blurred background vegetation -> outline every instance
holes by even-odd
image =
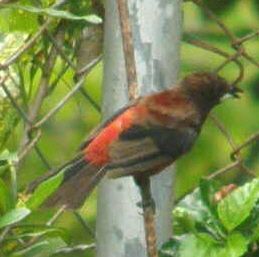
[[[102,86],[102,63],[99,63],[86,78],[83,92],[77,92],[60,110],[56,115],[42,125],[42,135],[37,145],[38,151],[32,150],[19,165],[17,176],[18,190],[22,191],[30,182],[48,170],[48,166],[57,167],[72,157],[85,136],[97,125],[102,117],[97,106],[101,106]],[[62,28],[63,37],[61,46],[66,55],[76,66],[77,60],[77,54],[76,50],[82,37],[82,29],[97,22],[97,17],[91,16],[90,22],[86,22],[83,18],[77,19],[70,17],[67,13],[73,13],[75,17],[81,17],[87,15],[101,15],[101,11],[88,1],[65,1],[62,7],[66,14],[50,12],[46,9],[55,3],[51,0],[37,1],[23,0],[8,6],[0,1],[0,63],[3,63],[22,46],[29,36],[37,33],[47,18],[52,19],[48,29],[55,36],[58,28]],[[214,113],[218,116],[230,133],[237,145],[243,142],[252,134],[259,131],[259,34],[244,43],[245,50],[258,62],[254,64],[240,57],[240,61],[244,66],[244,77],[239,85],[245,92],[240,100],[229,100],[217,108]],[[189,38],[202,40],[232,54],[236,53],[231,47],[228,37],[220,29],[215,22],[208,17],[202,8],[187,0],[183,5],[183,38],[181,50],[181,77],[190,72],[204,70],[214,70],[225,60],[218,55],[192,45],[187,42]],[[226,139],[212,121],[208,120],[193,151],[177,162],[176,199],[179,199],[196,187],[201,177],[209,174],[227,165],[230,161],[231,147]],[[5,81],[13,96],[26,113],[29,109],[37,92],[47,58],[52,48],[52,44],[46,32],[12,65],[8,72],[12,75]],[[239,38],[259,29],[259,2],[255,0],[206,0],[205,3],[229,29],[233,33]],[[13,106],[4,91],[0,88],[0,145],[2,153],[0,160],[6,160],[6,156],[15,155],[19,150],[24,131],[24,126],[21,116]],[[68,66],[65,70],[66,65],[62,58],[58,57],[49,80],[52,88],[44,100],[38,117],[42,117],[58,103],[71,89],[75,84],[75,71]],[[87,233],[77,217],[72,212],[65,212],[57,221],[56,226],[65,229],[66,238],[72,245],[85,244],[93,241],[91,234]],[[248,168],[259,175],[259,140],[241,152]],[[85,217],[88,225],[94,229],[96,209],[96,191],[79,212]],[[219,177],[222,183],[240,183],[246,180],[248,176],[237,168]],[[53,211],[34,211],[23,224],[43,224],[53,215]],[[228,63],[220,73],[229,81],[233,81],[237,76],[239,71],[235,63]],[[3,180],[8,182],[9,175],[4,164],[0,171]],[[25,10],[20,7],[33,5],[38,7],[38,12],[33,9]],[[57,77],[64,68],[63,77],[56,82]],[[71,256],[85,256],[85,253],[72,253]],[[6,70],[1,70],[0,75],[3,79]],[[15,247],[10,242],[8,249]],[[89,250],[89,256],[94,253]],[[57,238],[53,233],[53,240]],[[42,159],[47,159],[47,164]]]

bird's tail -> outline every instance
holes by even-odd
[[[38,179],[29,186],[28,193],[33,193],[40,184],[49,179],[57,175],[61,172],[63,172],[62,180],[57,190],[53,193],[46,199],[42,205],[45,207],[53,207],[65,205],[68,208],[74,209],[79,207],[83,204],[85,200],[96,186],[100,180],[105,174],[105,167],[97,167],[88,163],[82,155],[75,157],[72,161],[67,163],[57,170],[46,175]]]

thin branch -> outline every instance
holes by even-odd
[[[231,170],[239,166],[240,164],[240,163],[238,160],[236,161],[232,163],[231,163],[223,168],[220,169],[214,172],[208,176],[207,177],[208,179],[212,179],[221,175],[226,172]]]
[[[232,55],[232,56],[226,52],[212,45],[200,40],[191,38],[187,38],[183,39],[188,43],[197,47],[201,48],[201,49],[209,51],[219,55],[225,58],[230,61],[235,63],[238,67],[239,68],[239,72],[238,76],[232,84],[236,84],[242,80],[244,76],[244,68],[243,64]],[[218,68],[219,70],[219,67]]]
[[[227,130],[222,122],[212,113],[209,116],[210,118],[218,128],[225,137],[232,148],[234,150],[236,149],[236,145],[231,135],[228,130]]]
[[[7,96],[11,103],[18,113],[22,118],[24,121],[30,124],[30,121],[25,112],[21,109],[19,105],[16,101],[14,97],[13,98],[12,94],[7,87],[4,82],[7,77],[1,80],[3,81],[0,81],[0,84],[3,90]]]
[[[225,34],[227,36],[228,36],[231,41],[233,41],[237,38],[235,36],[227,27],[210,9],[204,4],[202,0],[192,0],[195,4],[202,8],[209,18],[215,21],[221,29]]]
[[[227,129],[226,129],[224,125],[215,115],[211,113],[209,116],[217,127],[218,127],[221,132],[227,140],[229,144],[233,150],[234,151],[236,150],[237,146],[234,141],[231,135]],[[240,169],[244,172],[248,174],[249,176],[253,176],[254,177],[255,175],[251,170],[244,165],[244,162],[242,156],[238,153],[237,152],[236,156],[239,163]]]
[[[75,86],[60,102],[48,113],[40,120],[35,124],[34,123],[33,129],[39,128],[41,126],[54,115],[63,107],[66,103],[80,88],[84,83],[85,79],[85,76],[82,76]],[[88,68],[85,75],[101,60],[101,56],[98,57],[88,64]]]
[[[96,103],[94,99],[89,95],[83,87],[81,87],[80,90],[80,92],[87,100],[97,112],[101,113],[101,108],[98,103]]]
[[[34,149],[37,155],[41,161],[45,166],[47,170],[51,170],[52,168],[52,167],[49,163],[47,159],[44,155],[42,151],[37,144],[37,142],[34,147]]]
[[[35,146],[40,138],[42,134],[40,130],[39,129],[36,133],[36,135],[23,149],[18,155],[18,163],[22,161],[28,153],[30,151],[31,151],[34,146],[35,148]]]
[[[249,40],[257,36],[259,36],[259,30],[256,31],[245,36],[241,38],[236,39],[235,42],[236,45],[240,45]]]
[[[78,211],[75,211],[73,212],[75,216],[82,226],[90,235],[94,240],[96,238],[94,230],[90,227],[80,214]]]
[[[49,220],[48,222],[47,220],[46,226],[52,226],[56,221],[63,213],[66,209],[66,206],[64,205],[60,207],[57,211]]]
[[[27,116],[30,121],[30,123],[26,123],[25,129],[24,130],[24,134],[21,141],[19,149],[19,152],[23,150],[29,142],[30,140],[30,135],[32,127],[32,125],[35,121],[43,103],[47,95],[48,90],[48,86],[52,71],[54,68],[56,61],[57,57],[57,53],[56,48],[52,47],[43,68],[42,73],[37,92],[36,92],[34,100],[28,109],[29,109]],[[59,28],[58,29],[55,37],[57,41],[61,44],[62,43],[64,39],[64,31]],[[39,155],[42,160],[42,153]],[[39,153],[39,150],[35,152]]]
[[[51,33],[47,30],[46,29],[46,33],[48,37],[52,43],[57,52],[61,57],[72,69],[76,71],[76,67],[73,62],[69,59],[67,55],[63,50],[61,45],[56,40]]]
[[[117,4],[118,8],[120,25],[121,29],[123,47],[125,63],[128,88],[129,99],[132,100],[137,98],[138,91],[137,80],[137,76],[135,60],[134,53],[133,40],[132,31],[130,23],[128,7],[127,0],[117,0]]]
[[[150,177],[148,176],[138,176],[140,177],[135,176],[134,178],[136,183],[138,186],[140,191],[142,202],[144,220],[145,234],[146,239],[147,255],[149,257],[158,257],[157,244],[156,232],[155,213],[155,203],[152,197],[151,190]]]
[[[259,140],[259,132],[255,133],[252,135],[246,140],[245,141],[245,142],[237,147],[236,148],[231,154],[230,157],[231,155],[231,159],[234,159],[232,160],[236,159],[236,155],[244,148],[248,146],[252,143],[258,140]]]

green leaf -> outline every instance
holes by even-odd
[[[2,179],[0,179],[0,212],[3,213],[7,212],[9,210],[13,207],[13,203],[12,196],[10,192]]]
[[[224,255],[221,256],[232,257],[236,257],[243,256],[243,255],[247,250],[248,243],[246,239],[242,234],[238,233],[234,233],[228,236],[230,237],[227,238],[226,247],[222,251]]]
[[[100,24],[102,21],[102,19],[95,15],[78,16],[71,13],[67,11],[59,10],[51,8],[40,8],[32,6],[25,6],[14,4],[5,4],[3,7],[16,9],[21,10],[32,13],[42,15],[47,15],[53,17],[71,20],[78,21],[85,21],[94,24]]]
[[[41,183],[35,190],[31,196],[26,203],[26,206],[30,208],[31,209],[35,209],[41,205],[59,186],[61,183],[63,179],[64,171],[60,171],[59,173],[54,176],[53,176],[46,180]]]
[[[226,242],[223,244],[215,240],[207,234],[201,233],[195,235],[191,234],[186,236],[182,241],[180,247],[180,257],[191,257],[195,256],[200,257],[240,257],[246,252],[247,248],[247,242],[245,238],[241,234],[237,233],[233,234],[228,237]]]
[[[219,217],[222,223],[227,230],[231,231],[243,222],[249,215],[255,205],[256,202],[259,198],[259,179],[255,179],[251,181],[253,182],[247,183],[241,187],[235,190],[231,193],[219,203],[217,209]]]
[[[8,212],[0,218],[0,228],[7,227],[5,226],[11,225],[22,220],[28,216],[31,212],[29,209],[25,208],[16,208],[18,209],[14,209]]]
[[[212,234],[216,237],[222,237],[223,233],[222,229],[218,221],[212,213],[203,199],[201,195],[202,194],[200,188],[198,188],[181,200],[177,205],[173,212],[173,221],[174,219],[173,228],[176,235],[181,235],[187,233],[196,231],[199,232],[203,232],[205,231]]]
[[[168,242],[164,243],[159,251],[159,257],[178,257],[179,255],[180,240],[176,239],[170,239]]]
[[[8,162],[12,162],[17,160],[17,154],[15,153],[10,153],[6,148],[0,155],[0,166],[1,164],[4,165],[8,163]]]
[[[18,251],[10,255],[10,257],[25,257],[23,256],[29,257],[43,256],[42,257],[44,256],[40,255],[41,253],[45,252],[45,256],[46,257],[50,256],[46,251],[48,250],[49,246],[49,242],[47,241],[43,241],[36,243],[30,246]]]
[[[31,246],[25,248],[10,255],[12,256],[9,257],[48,257],[53,256],[53,255],[58,249],[66,246],[66,244],[62,239],[58,238],[54,238],[52,239],[46,240],[36,243]]]

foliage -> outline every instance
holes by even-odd
[[[191,256],[208,257],[232,257],[249,256],[259,249],[259,232],[258,228],[259,216],[259,179],[255,179],[247,183],[230,192],[222,199],[215,200],[215,196],[219,187],[212,181],[206,180],[202,180],[199,187],[190,194],[186,196],[178,203],[173,212],[174,225],[173,229],[175,234],[173,239],[166,243],[161,250],[161,256],[166,257],[187,257]]]
[[[27,200],[27,195],[22,194],[28,183],[51,167],[60,165],[69,159],[84,137],[99,120],[100,89],[101,79],[101,65],[88,76],[86,84],[56,115],[43,124],[41,130],[43,134],[33,150],[28,152],[25,159],[20,160],[26,125],[24,118],[12,104],[4,91],[0,88],[0,252],[0,256],[8,257],[13,256],[25,257],[34,256],[62,256],[55,254],[66,247],[77,249],[76,245],[92,243],[93,237],[88,234],[87,226],[75,219],[73,213],[66,212],[56,223],[56,219],[62,212],[39,210],[40,203],[59,185],[60,177],[44,183]],[[50,20],[47,31],[41,33],[37,40],[5,70],[0,70],[0,79],[8,72],[12,73],[5,84],[24,113],[30,113],[43,81],[47,79],[48,88],[40,109],[34,122],[36,122],[56,106],[77,81],[77,71],[64,60],[64,56],[71,61],[72,66],[77,66],[81,61],[80,45],[85,31],[101,21],[92,5],[94,1],[76,0],[59,1],[47,0],[40,1],[20,0],[0,4],[0,64],[3,64],[19,52],[26,43],[38,33],[47,20]],[[182,257],[195,256],[235,257],[250,254],[258,246],[259,228],[258,180],[250,181],[232,192],[218,203],[214,202],[214,194],[220,188],[216,182],[201,181],[200,187],[180,201],[174,211],[174,229],[176,236],[164,246],[161,252],[162,256],[178,256]],[[211,122],[207,122],[199,140],[191,153],[178,162],[177,172],[176,195],[178,199],[197,185],[200,177],[214,171],[228,162],[231,150],[228,143],[218,130]],[[184,5],[184,28],[182,48],[182,74],[198,70],[210,70],[221,65],[223,58],[187,44],[185,38],[192,37],[203,40],[231,53],[227,36],[198,8],[188,0]],[[246,67],[245,77],[240,86],[245,89],[245,96],[237,102],[230,101],[216,111],[237,142],[243,142],[250,134],[259,129],[258,124],[259,99],[258,67],[242,60]],[[258,22],[258,0],[237,1],[205,0],[203,2],[227,24],[232,32],[239,36],[244,36],[253,29]],[[248,167],[259,173],[259,145],[258,141],[242,152]],[[95,218],[95,196],[93,196],[81,211],[93,225]],[[232,173],[222,176],[222,180],[241,183],[247,178],[235,168]],[[258,39],[256,37],[245,43],[245,50],[254,56],[259,56]],[[236,76],[237,70],[235,64],[228,64],[221,73],[230,81]],[[85,252],[71,252],[71,257],[85,256]],[[53,41],[61,48],[63,56],[56,51]],[[37,131],[31,131],[30,136],[33,140]],[[89,47],[89,52],[94,53],[91,43]],[[87,251],[87,256],[93,254]]]

